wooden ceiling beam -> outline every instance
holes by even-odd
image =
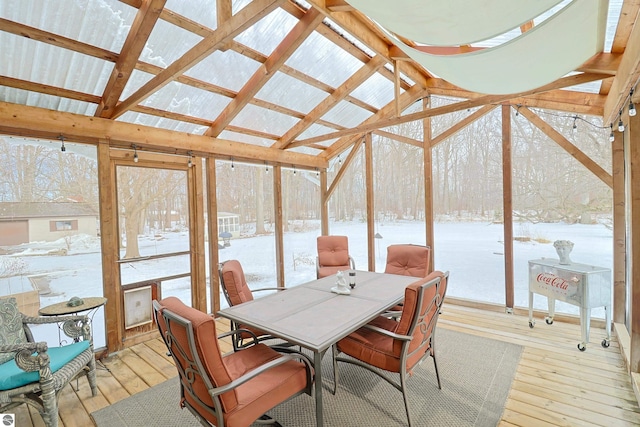
[[[75,91],[43,84],[4,76],[0,76],[0,86],[12,87],[18,89],[33,92],[75,100],[90,103],[96,104],[102,99],[98,96]]]
[[[381,56],[376,56],[352,75],[339,87],[309,112],[304,119],[299,121],[276,142],[273,146],[275,148],[285,149],[291,141],[302,133],[320,118],[341,101],[349,94],[375,73],[378,69],[384,65],[387,61]]]
[[[356,9],[344,0],[325,0],[325,7],[329,10],[333,12],[343,12],[352,11]]]
[[[343,151],[357,139],[367,132],[352,134],[340,138],[328,147],[324,152],[319,155],[324,158],[329,159]],[[402,111],[422,97],[427,95],[423,88],[416,84],[401,95],[399,100]],[[377,122],[388,117],[395,117],[396,109],[396,100],[392,100],[376,113],[363,122],[363,125]],[[306,143],[302,145],[312,145]],[[295,146],[292,143],[290,147]],[[377,128],[370,131],[379,129]]]
[[[265,160],[271,164],[292,165],[302,168],[327,168],[328,162],[320,157],[299,153],[274,149],[245,143],[134,124],[94,117],[8,103],[0,101],[0,133],[23,136],[45,138],[55,140],[62,134],[67,141],[73,142],[97,144],[100,140],[107,140],[112,147],[129,148],[134,144],[143,149],[164,153],[185,154],[190,151],[201,157],[219,156],[226,157],[232,156],[238,160],[263,163]]]
[[[22,24],[10,21],[0,18],[0,30],[40,42],[77,52],[85,55],[112,62],[116,62],[118,58],[118,54],[113,52],[71,39],[52,33]]]
[[[269,57],[248,80],[238,94],[225,108],[204,135],[211,136],[218,136],[224,129],[241,111],[267,83],[322,21],[325,17],[314,9],[309,9],[305,15],[284,38],[281,43],[277,46]]]
[[[149,0],[144,2],[138,11],[130,28],[118,58],[112,71],[103,93],[101,102],[98,105],[94,115],[97,117],[109,117],[110,111],[114,108],[123,92],[125,87],[129,80],[141,54],[167,0]]]
[[[577,147],[569,141],[559,132],[540,117],[526,107],[518,109],[519,113],[526,118],[546,135],[554,141],[590,171],[612,189],[613,183],[613,179],[611,175],[598,164]]]
[[[382,130],[376,130],[371,132],[382,137],[386,138],[411,145],[422,148],[424,144],[420,141],[415,139],[400,135],[390,132]]]
[[[457,111],[489,104],[501,103],[515,97],[521,97],[536,94],[563,87],[575,85],[601,79],[603,75],[595,74],[583,73],[562,78],[545,86],[516,94],[508,95],[486,95],[452,104],[434,108],[419,112],[398,117],[384,119],[358,126],[354,128],[296,141],[291,145],[304,145],[355,134],[362,134],[378,129],[435,116],[446,114]]]
[[[221,26],[209,36],[205,38],[136,91],[125,100],[118,104],[112,111],[110,118],[117,118],[152,94],[171,82],[190,68],[208,56],[225,43],[241,33],[278,7],[279,3],[285,0],[254,0]]]
[[[615,78],[612,83],[604,105],[603,120],[605,124],[613,123],[619,114],[619,111],[626,107],[625,103],[628,99],[630,90],[636,86],[640,77],[640,25],[635,25],[631,31]],[[635,22],[639,15],[637,10],[633,10],[637,13],[633,18]]]

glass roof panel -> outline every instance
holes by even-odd
[[[121,95],[120,100],[123,100],[127,98],[142,86],[150,80],[154,76],[148,73],[136,70],[133,71],[122,94]]]
[[[117,0],[85,1],[71,0],[44,1],[40,0],[1,0],[0,5],[0,17],[14,21],[49,32],[73,39],[114,52],[120,52],[137,10]]]
[[[316,105],[328,96],[327,93],[281,72],[277,72],[257,94],[256,98],[268,101],[305,114],[312,110]]]
[[[0,86],[0,101],[22,105],[38,107],[52,110],[92,116],[96,110],[96,104],[72,100],[55,96],[26,91],[24,90]]]
[[[327,121],[338,124],[347,128],[355,127],[371,116],[372,116],[372,113],[349,102],[341,101],[321,118]]]
[[[174,81],[166,85],[143,102],[143,105],[200,118],[210,120],[215,119],[226,106],[230,102],[229,98],[200,89],[179,83]]]
[[[216,2],[211,0],[191,0],[187,1],[181,0],[166,0],[165,9],[175,12],[193,21],[203,25],[211,29],[217,29],[217,17]]]
[[[207,127],[160,117],[150,115],[136,112],[127,112],[117,119],[119,121],[152,127],[166,129],[181,132],[203,135],[202,134],[206,131]]]
[[[3,52],[11,52],[7,55],[3,54],[0,58],[0,75],[6,76],[76,91],[96,95],[101,95],[113,67],[113,63],[58,47],[4,32],[0,32],[0,45]],[[83,69],[82,73],[75,71]]]
[[[232,125],[267,133],[281,135],[294,125],[299,119],[254,105],[248,104],[234,119],[231,123]]]
[[[351,95],[356,98],[379,109],[386,105],[394,99],[394,87],[393,83],[379,73],[375,73],[352,92]],[[401,88],[401,94],[403,91]]]
[[[249,47],[266,55],[270,55],[278,45],[291,30],[299,21],[288,13],[279,8],[274,11],[236,37],[235,40]]]
[[[185,75],[229,89],[237,92],[242,88],[251,75],[253,75],[261,64],[243,55],[237,53],[231,50],[224,51],[226,52],[217,51],[187,71]]]
[[[306,74],[334,87],[338,87],[357,70],[362,66],[362,62],[355,58],[350,54],[316,32],[313,32],[287,61],[286,64]]]
[[[258,137],[251,135],[243,134],[226,130],[220,134],[219,138],[234,141],[252,144],[255,145],[267,147],[273,145],[273,140]]]
[[[141,60],[166,68],[169,65],[181,57],[190,49],[203,39],[202,37],[162,20],[158,20],[141,54]]]
[[[296,139],[299,140],[325,135],[336,131],[336,129],[330,128],[323,125],[313,124],[309,127]],[[326,143],[323,141],[318,144],[323,145]],[[337,139],[333,139],[331,142],[335,141]]]

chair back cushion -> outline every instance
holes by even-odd
[[[13,359],[0,366],[0,390],[8,390],[39,381],[40,377],[39,371],[26,372],[19,368]],[[58,347],[54,347],[48,348],[47,353],[50,359],[50,365],[51,373],[55,373],[89,348],[91,341],[81,341],[76,343]]]
[[[221,270],[221,282],[225,289],[231,306],[239,305],[245,302],[253,300],[253,295],[246,281],[242,266],[238,260],[228,260],[222,264]]]
[[[322,272],[320,276],[324,277],[331,274],[335,274],[337,271],[350,268],[349,252],[348,247],[348,240],[347,236],[319,236],[317,239],[318,263],[319,270],[325,269],[326,273]]]
[[[438,289],[444,275],[441,271],[434,271],[426,277],[411,284],[405,290],[405,296],[402,314],[395,332],[402,335],[408,335],[413,337],[408,349],[407,370],[411,369],[424,355],[431,347],[431,338],[435,330],[440,304],[440,297]],[[393,346],[396,351],[401,351],[402,342],[396,341]]]
[[[430,255],[430,248],[426,246],[408,244],[402,245],[391,245],[387,247],[387,257],[385,273],[419,277],[426,277],[429,271]]]
[[[191,351],[187,325],[174,321],[167,322],[162,314],[166,310],[185,319],[190,322],[193,329],[194,340],[193,344],[205,372],[198,372],[199,375],[191,375],[194,384],[190,387],[199,399],[210,407],[214,406],[203,377],[207,378],[215,388],[229,383],[231,378],[223,362],[218,343],[214,318],[209,315],[186,305],[176,297],[168,297],[158,302],[160,309],[157,318],[159,329],[169,346],[175,361],[179,365],[180,381],[186,386],[190,380],[183,375],[197,367],[192,362],[196,359]],[[221,403],[225,412],[230,411],[238,405],[236,394],[233,390],[221,395]],[[202,408],[201,404],[185,393],[184,397],[193,407]],[[167,332],[170,332],[171,339],[167,340]]]
[[[26,335],[23,328],[22,315],[19,310],[15,297],[0,298],[0,346],[7,345],[23,344],[28,342]],[[15,353],[0,353],[0,364],[10,361],[15,357]]]

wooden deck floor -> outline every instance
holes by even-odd
[[[604,330],[592,328],[589,348],[583,353],[576,348],[580,335],[579,325],[556,322],[550,327],[539,319],[535,328],[530,329],[526,317],[446,304],[437,327],[450,329],[523,345],[524,350],[500,425],[509,426],[640,426],[640,411],[615,336],[607,350],[599,344],[605,336]],[[90,413],[148,388],[176,375],[176,371],[161,340],[155,339],[135,346],[110,357],[104,361],[109,370],[98,369],[99,396],[91,397],[87,381],[81,378],[77,392],[74,385],[65,387],[60,396],[60,427],[93,426]],[[16,427],[43,426],[42,421],[37,412],[22,405],[16,411]],[[228,329],[228,324],[220,321],[221,329]],[[225,352],[231,347],[228,342],[223,344]]]

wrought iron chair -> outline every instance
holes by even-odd
[[[178,370],[180,382],[180,406],[189,410],[206,426],[214,425],[218,427],[247,427],[255,422],[269,424],[276,422],[263,415],[274,407],[301,393],[311,394],[313,375],[311,364],[301,355],[281,354],[256,340],[252,344],[222,356],[218,343],[218,338],[240,333],[240,329],[217,336],[215,321],[210,315],[188,306],[175,297],[169,297],[159,301],[153,300],[154,313],[158,327]]]
[[[6,413],[16,406],[26,403],[35,407],[41,415],[46,426],[53,427],[58,426],[58,394],[70,381],[82,375],[86,375],[93,395],[97,396],[96,367],[89,321],[88,317],[82,315],[70,316],[32,317],[20,313],[15,297],[0,299],[0,413]],[[46,342],[35,342],[29,325],[62,323],[62,329],[66,335],[74,341],[72,344],[49,348]]]
[[[409,426],[412,425],[406,386],[407,377],[419,362],[429,356],[433,358],[438,387],[441,390],[441,384],[437,367],[434,336],[439,310],[443,302],[449,273],[435,271],[429,275],[409,285],[405,291],[405,302],[400,320],[397,321],[381,316],[339,341],[333,348],[334,390],[335,395],[338,382],[338,362],[351,363],[369,370],[382,378],[397,389],[402,392]],[[399,383],[374,368],[399,374]],[[346,354],[349,358],[339,356],[340,352]]]
[[[355,269],[355,263],[353,259],[349,254],[348,245],[348,236],[343,236],[334,235],[330,236],[319,236],[317,239],[317,250],[318,254],[316,258],[316,270],[318,279],[335,274],[339,271],[351,269]]]
[[[254,299],[253,293],[261,291],[281,291],[286,289],[277,287],[254,289],[250,289],[246,281],[243,269],[239,261],[235,260],[228,260],[220,264],[219,269],[219,276],[224,296],[229,306],[235,306],[250,301]],[[259,329],[245,325],[240,325],[232,321],[231,326],[231,330],[242,329],[248,330],[245,332],[241,332],[232,336],[232,342],[235,350],[244,346],[247,339],[251,343],[256,336],[259,341],[275,339],[265,332]]]

